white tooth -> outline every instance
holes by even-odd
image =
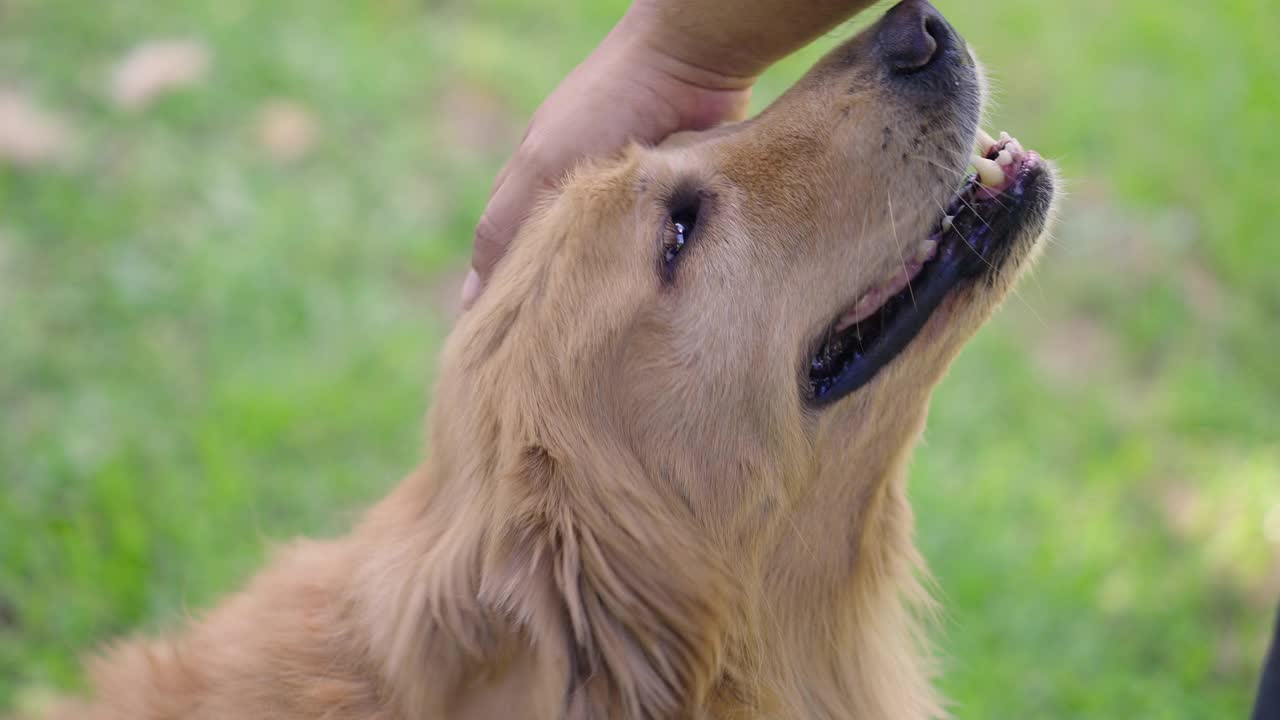
[[[1006,149],[1013,153],[1020,153],[1024,152],[1024,148],[1016,138],[1010,140],[1008,144],[1006,145]]]
[[[1003,167],[1012,164],[1013,160],[1012,155],[1008,149],[1004,149],[999,152],[995,161],[997,164]]]
[[[999,135],[999,141],[1006,143],[1013,139],[1007,132],[1001,131]]]
[[[977,171],[981,184],[991,187],[997,186],[1004,181],[1005,177],[1003,170],[996,162],[988,159],[975,157],[972,161]]]
[[[986,155],[997,142],[988,134],[980,128],[977,131],[977,147],[980,155]]]
[[[953,225],[954,216],[948,215],[944,215],[944,217],[941,224],[941,228],[943,233],[950,231]]]
[[[933,240],[927,239],[922,241],[918,246],[914,259],[917,263],[922,263],[930,259],[936,247],[937,242]]]

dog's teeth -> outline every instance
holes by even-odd
[[[975,156],[971,160],[977,172],[981,184],[990,187],[996,186],[1003,182],[1005,178],[1003,170],[995,161]]]
[[[953,226],[954,216],[950,215],[944,215],[942,220],[941,227],[943,233],[949,232]]]
[[[1011,165],[1013,161],[1013,157],[1008,149],[1002,149],[998,154],[995,160],[997,164],[1003,167]]]
[[[992,137],[980,128],[977,131],[977,147],[980,155],[986,156],[996,143]]]
[[[922,264],[931,258],[937,246],[937,240],[926,239],[921,241],[917,248],[914,260],[917,263]]]
[[[999,141],[1006,143],[1014,139],[1007,132],[1001,131],[999,135]]]
[[[1020,153],[1024,152],[1024,148],[1016,138],[1011,138],[1006,147],[1007,150],[1013,153]]]

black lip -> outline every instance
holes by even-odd
[[[811,359],[808,382],[813,404],[827,406],[864,386],[905,349],[927,322],[933,313],[956,288],[994,275],[1010,256],[1024,227],[1042,221],[1052,192],[1050,177],[1042,161],[1033,152],[1009,188],[996,199],[969,199],[978,185],[971,175],[946,212],[955,216],[950,231],[942,232],[936,256],[927,263],[907,288],[887,300],[875,314],[841,333],[828,330]]]

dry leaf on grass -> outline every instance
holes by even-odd
[[[259,112],[257,123],[257,138],[260,145],[273,157],[279,160],[290,161],[300,158],[308,153],[314,145],[318,136],[317,126],[310,112],[299,103],[288,100],[274,100],[265,104]]]
[[[69,125],[59,117],[37,107],[23,94],[9,90],[0,90],[0,162],[25,167],[40,165],[63,157],[69,149],[71,136]]]
[[[131,50],[116,66],[111,81],[112,98],[119,107],[132,110],[140,109],[165,93],[195,85],[204,78],[210,63],[210,53],[204,44],[191,40],[166,40],[146,43]]]

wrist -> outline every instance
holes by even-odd
[[[704,88],[723,90],[750,88],[775,58],[762,57],[757,43],[729,41],[726,33],[700,29],[697,21],[690,21],[677,4],[666,0],[634,0],[615,29],[645,47],[647,51],[661,58],[684,81]]]
[[[649,66],[689,86],[718,91],[746,90],[750,88],[764,68],[735,53],[722,51],[698,42],[679,29],[669,26],[646,2],[635,2],[611,32],[606,40],[616,42]]]
[[[698,129],[741,118],[746,112],[751,90],[759,74],[740,72],[726,64],[715,63],[712,55],[704,51],[694,52],[692,45],[677,33],[661,28],[656,16],[648,10],[643,2],[636,2],[605,39],[601,49],[613,54],[635,80],[663,94],[665,98],[681,116],[680,129]]]

